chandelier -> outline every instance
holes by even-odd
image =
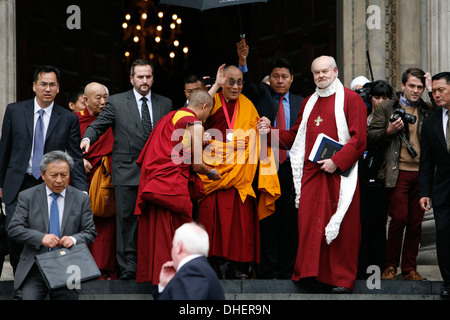
[[[144,59],[149,60],[152,64],[160,66],[164,71],[173,74],[183,72],[187,64],[185,63],[189,52],[189,46],[183,45],[181,39],[182,31],[181,27],[183,22],[181,17],[176,12],[169,12],[167,6],[163,6],[157,7],[153,1],[147,0],[129,0],[126,8],[126,12],[122,26],[124,33],[123,41],[125,46],[125,59],[129,62],[138,59]]]

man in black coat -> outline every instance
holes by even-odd
[[[74,161],[74,167],[70,177],[72,186],[82,191],[88,192],[88,186],[83,163],[83,157],[80,147],[80,128],[77,116],[66,109],[55,104],[54,100],[59,92],[60,80],[60,72],[57,68],[50,66],[42,66],[37,68],[34,74],[33,90],[36,95],[34,99],[21,102],[13,103],[7,106],[3,122],[0,144],[0,196],[5,204],[6,214],[6,229],[15,211],[19,192],[42,183],[39,167],[43,154],[56,150],[67,151]],[[8,245],[11,264],[15,273],[23,246],[8,238]]]
[[[261,262],[257,269],[258,278],[279,279],[290,279],[295,262],[298,242],[297,217],[298,211],[295,207],[295,195],[291,167],[288,152],[280,150],[279,155],[279,168],[278,173],[281,189],[281,195],[275,205],[275,213],[260,222],[261,252]],[[249,48],[244,39],[236,45],[239,59],[239,66],[244,76],[244,87],[242,93],[252,101],[256,107],[260,117],[267,117],[276,128],[288,130],[295,124],[304,98],[293,94],[290,91],[294,78],[292,65],[285,59],[278,59],[273,62],[268,77],[268,83],[261,82],[257,84],[252,81],[247,66],[247,59],[249,52]]]
[[[421,208],[426,211],[430,210],[432,205],[436,227],[436,242],[439,267],[444,281],[444,287],[440,295],[446,296],[450,296],[450,185],[450,122],[449,118],[450,102],[450,72],[445,72],[437,74],[433,77],[432,88],[433,97],[436,104],[443,109],[436,112],[425,120],[422,127],[421,148],[421,152],[419,172],[419,191]]]
[[[191,223],[186,223],[176,230],[173,240],[173,244],[171,254],[173,260],[165,263],[162,267],[160,275],[160,282],[158,286],[158,292],[154,294],[154,298],[160,300],[225,300],[224,292],[216,273],[209,263],[207,259],[209,248],[209,238],[207,232],[200,226],[193,222]]]

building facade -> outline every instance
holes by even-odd
[[[257,48],[263,61],[273,55],[272,47],[276,41],[281,43],[280,34],[285,34],[285,43],[296,38],[287,52],[282,52],[292,60],[307,59],[312,61],[315,55],[335,53],[340,72],[340,78],[347,87],[355,77],[362,75],[374,80],[383,79],[388,81],[399,91],[401,75],[408,67],[415,66],[433,74],[443,71],[450,71],[450,0],[336,0],[336,2],[325,0],[310,0],[311,4],[303,2],[305,9],[300,16],[303,20],[311,19],[311,12],[315,12],[314,28],[307,34],[302,27],[294,27],[288,23],[274,23],[273,30],[266,22],[262,28],[256,27],[252,32],[258,34]],[[0,130],[6,106],[24,96],[23,91],[31,88],[29,71],[34,67],[33,62],[23,57],[23,44],[18,45],[18,30],[33,30],[33,23],[26,29],[22,24],[27,12],[23,8],[23,0],[0,0]],[[427,214],[424,223],[424,239],[421,254],[423,258],[419,263],[432,264],[436,263],[434,243],[434,225],[432,214]],[[103,52],[92,49],[90,45],[86,45],[80,59],[91,59],[89,63],[109,69],[110,61],[120,57],[116,51],[112,58]],[[269,0],[270,10],[285,11],[276,13],[284,17],[295,18],[295,12],[288,12],[295,4],[286,0]],[[311,61],[305,61],[303,67],[303,74],[296,78],[296,87],[304,88],[311,78],[307,64]],[[98,71],[97,79],[106,81],[121,78],[121,71],[114,68],[109,77],[102,78],[103,69]],[[320,33],[327,34],[319,40],[313,41],[315,48],[311,49],[312,44],[308,43],[300,49],[295,47],[306,39],[313,38]],[[249,24],[257,25],[259,17],[257,10],[249,19]],[[110,35],[102,29],[102,33],[94,30],[93,34],[100,34],[107,39]],[[33,35],[28,35],[20,42],[33,42]],[[220,47],[214,45],[211,51],[220,51]],[[37,22],[45,23],[45,17]],[[330,9],[332,13],[335,17],[330,18]],[[300,2],[295,0],[297,8]],[[209,22],[217,20],[215,16]],[[213,36],[214,32],[210,33],[207,37]],[[125,75],[121,83],[126,82]],[[268,31],[270,35],[262,34]],[[33,51],[32,45],[28,46]]]

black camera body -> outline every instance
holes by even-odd
[[[394,111],[393,117],[389,120],[392,122],[394,122],[401,118],[405,124],[410,124],[414,125],[416,123],[417,119],[417,117],[413,115],[408,114],[404,108],[400,107]]]
[[[371,90],[371,89],[370,85],[367,85],[360,89],[356,89],[355,92],[360,95],[360,96],[366,104],[367,103],[369,102],[369,94]]]

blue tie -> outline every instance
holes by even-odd
[[[43,116],[44,110],[40,109],[39,112],[39,117],[36,124],[34,140],[34,147],[32,163],[32,173],[35,178],[38,179],[41,177],[41,173],[39,167],[42,157],[44,153],[44,131]]]
[[[50,210],[49,232],[48,233],[53,234],[60,238],[60,231],[59,216],[59,212],[57,202],[57,200],[60,195],[60,194],[51,193],[51,195],[53,199]]]

